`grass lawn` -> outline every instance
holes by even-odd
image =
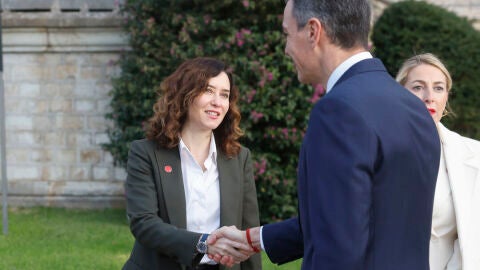
[[[0,269],[9,270],[20,270],[59,269],[63,270],[74,269],[120,269],[130,253],[133,242],[133,238],[129,230],[124,210],[78,210],[50,208],[24,208],[20,209],[9,209],[9,235],[0,234]],[[270,263],[263,253],[263,270],[289,270],[300,269],[301,261],[299,260],[279,267]]]

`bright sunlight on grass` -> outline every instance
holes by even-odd
[[[124,209],[93,210],[78,210],[50,208],[23,208],[21,209],[10,209],[9,214],[9,235],[0,234],[0,269],[11,270],[43,270],[60,269],[65,270],[74,269],[119,270],[128,257],[134,240],[129,230]],[[300,269],[301,261],[297,261],[281,266],[277,266],[270,263],[267,257],[263,253],[263,270],[289,270]]]

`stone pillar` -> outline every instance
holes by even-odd
[[[101,144],[109,141],[105,130],[112,124],[103,117],[109,112],[109,92],[111,88],[111,78],[120,75],[117,63],[121,52],[128,49],[128,41],[121,25],[123,19],[118,13],[118,8],[102,9],[100,4],[114,1],[84,1],[30,0],[12,1],[3,0],[4,12],[2,16],[3,31],[6,126],[7,169],[10,204],[20,206],[37,205],[71,207],[115,207],[124,205],[123,184],[126,176],[123,169],[114,167],[112,158],[108,152],[102,150]],[[22,7],[26,2],[30,2],[29,9],[36,3],[39,8],[28,13]],[[90,11],[93,2],[100,11]],[[71,5],[61,7],[60,3]]]

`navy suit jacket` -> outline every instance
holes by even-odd
[[[303,257],[302,269],[320,270],[324,269],[333,270],[429,270],[429,244],[434,192],[439,165],[440,143],[435,125],[425,106],[420,100],[394,81],[379,59],[367,59],[355,64],[342,76],[329,93],[318,102],[312,110],[300,153],[298,174],[299,217],[263,227],[263,239],[266,252],[273,262],[282,263]]]

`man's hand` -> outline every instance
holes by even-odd
[[[247,259],[255,253],[248,243],[245,231],[240,231],[234,226],[225,227],[225,226],[211,233],[207,241],[209,248],[208,254],[209,258],[216,261],[216,262],[230,267]],[[259,247],[260,245],[259,226],[250,230],[251,238],[253,245],[257,242]],[[211,245],[216,245],[216,243],[222,243],[223,250],[217,253],[217,249],[213,250],[209,250]],[[237,253],[232,253],[232,247]]]

